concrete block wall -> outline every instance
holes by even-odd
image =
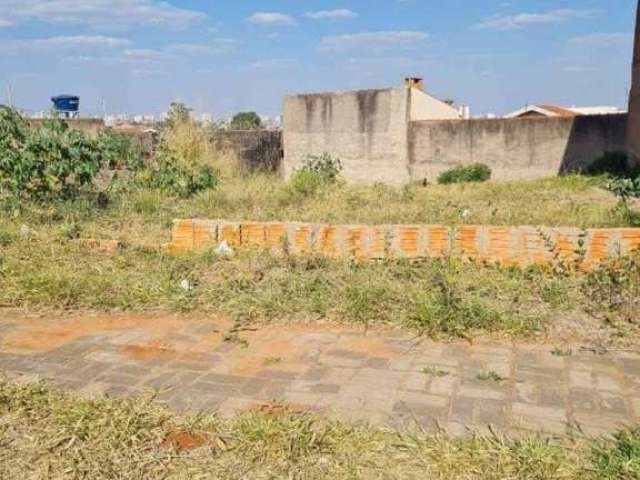
[[[211,135],[212,142],[222,148],[230,148],[236,155],[241,164],[242,170],[247,172],[262,171],[271,171],[276,172],[281,169],[282,157],[282,132],[279,130],[253,130],[237,131],[231,130],[229,131],[214,131]]]
[[[605,153],[627,150],[627,115],[589,115],[570,118],[548,118],[469,120],[446,119],[448,114],[458,115],[453,109],[433,99],[414,88],[395,89],[287,96],[284,103],[283,147],[284,151],[283,172],[286,179],[303,164],[309,155],[329,154],[340,159],[343,165],[342,177],[349,182],[366,184],[381,183],[399,185],[427,180],[433,184],[442,172],[456,166],[481,162],[492,168],[494,180],[513,180],[551,177],[567,173],[583,171]],[[640,151],[640,113],[631,119],[637,123],[629,137]],[[640,111],[640,90],[637,86],[636,109]],[[430,120],[418,120],[428,116]]]
[[[478,163],[483,163],[492,168],[492,180],[507,181],[551,177],[567,173],[584,171],[598,158],[607,152],[626,151],[625,136],[627,116],[623,114],[611,115],[581,116],[570,118],[534,118],[478,120],[430,121],[411,122],[409,133],[409,155],[410,175],[413,181],[426,180],[434,184],[441,173],[459,165]]]
[[[318,255],[342,260],[414,259],[453,257],[511,266],[545,265],[560,261],[575,262],[585,269],[593,268],[606,258],[627,254],[640,249],[640,229],[589,229],[537,227],[527,226],[461,226],[451,227],[439,225],[335,225],[289,222],[229,222],[221,220],[186,219],[174,221],[172,241],[167,247],[169,252],[179,254],[216,248],[223,240],[236,249],[257,249],[297,255]]]
[[[397,89],[369,90],[350,92],[286,96],[283,107],[283,118],[284,176],[288,179],[294,171],[302,166],[309,156],[328,153],[342,161],[344,178],[351,182],[369,184],[379,182],[398,185],[410,182],[407,160],[407,137],[410,112],[410,89],[402,87]]]

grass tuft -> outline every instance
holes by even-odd
[[[257,409],[229,419],[223,419],[210,412],[184,417],[177,416],[149,399],[120,400],[111,398],[83,398],[68,394],[42,383],[19,383],[3,378],[0,382],[0,414],[4,420],[0,425],[0,478],[32,478],[151,479],[216,478],[221,480],[283,478],[316,480],[436,478],[442,480],[479,479],[573,480],[636,479],[640,472],[640,429],[629,428],[611,437],[592,439],[584,437],[562,440],[531,436],[515,440],[495,435],[454,438],[443,432],[434,435],[392,431],[362,424],[352,424],[329,420],[285,408]]]

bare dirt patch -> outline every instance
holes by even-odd
[[[16,312],[3,316],[15,324],[2,336],[2,350],[8,353],[40,353],[49,352],[80,339],[91,336],[102,335],[113,337],[127,333],[136,332],[152,334],[154,338],[163,339],[140,346],[132,346],[128,353],[143,358],[166,354],[172,347],[171,338],[178,337],[193,323],[211,322],[212,327],[225,328],[225,321],[216,318],[206,319],[190,316],[181,316],[169,314],[132,314],[79,312],[51,313],[32,315]],[[213,344],[221,342],[221,335],[208,335],[207,349]]]
[[[207,442],[207,438],[203,435],[197,433],[179,432],[172,432],[167,437],[163,444],[166,447],[171,447],[177,450],[183,451],[194,450],[204,446]]]

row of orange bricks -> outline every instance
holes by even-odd
[[[588,229],[517,226],[488,226],[394,225],[365,226],[357,225],[330,225],[290,222],[231,222],[220,220],[187,219],[174,221],[172,241],[167,247],[169,251],[176,254],[215,248],[225,241],[231,248],[265,249],[297,255],[317,255],[335,258],[366,260],[371,259],[400,258],[416,259],[423,258],[454,257],[479,260],[510,266],[516,265],[549,264],[556,261],[579,262],[583,268],[590,268],[609,257],[627,254],[640,248],[640,229]]]

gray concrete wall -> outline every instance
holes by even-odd
[[[629,122],[627,135],[628,141],[628,148],[631,158],[640,164],[640,5],[639,5],[636,25],[635,44],[635,48],[633,60],[632,81],[632,86],[630,98],[629,115]]]
[[[409,88],[395,89],[287,96],[283,106],[284,122],[283,134],[284,156],[283,169],[285,177],[289,178],[294,171],[302,166],[309,155],[319,155],[326,152],[342,161],[344,168],[342,176],[350,182],[369,184],[377,182],[392,184],[403,184],[410,181],[407,158],[407,146],[410,105]]]
[[[242,170],[247,172],[264,171],[280,171],[282,162],[282,132],[278,130],[255,130],[235,131],[216,131],[212,133],[211,138],[213,142],[224,148],[231,148],[234,152],[240,162]]]
[[[508,180],[542,178],[583,170],[605,152],[624,151],[627,115],[603,115],[599,116],[580,116],[573,118],[543,118],[412,122],[409,132],[408,159],[412,180],[435,182],[442,172],[458,165],[483,162],[492,168],[494,180]]]
[[[438,99],[416,88],[410,89],[411,99],[411,108],[410,121],[431,120],[441,120],[460,119],[461,117],[457,109]]]

